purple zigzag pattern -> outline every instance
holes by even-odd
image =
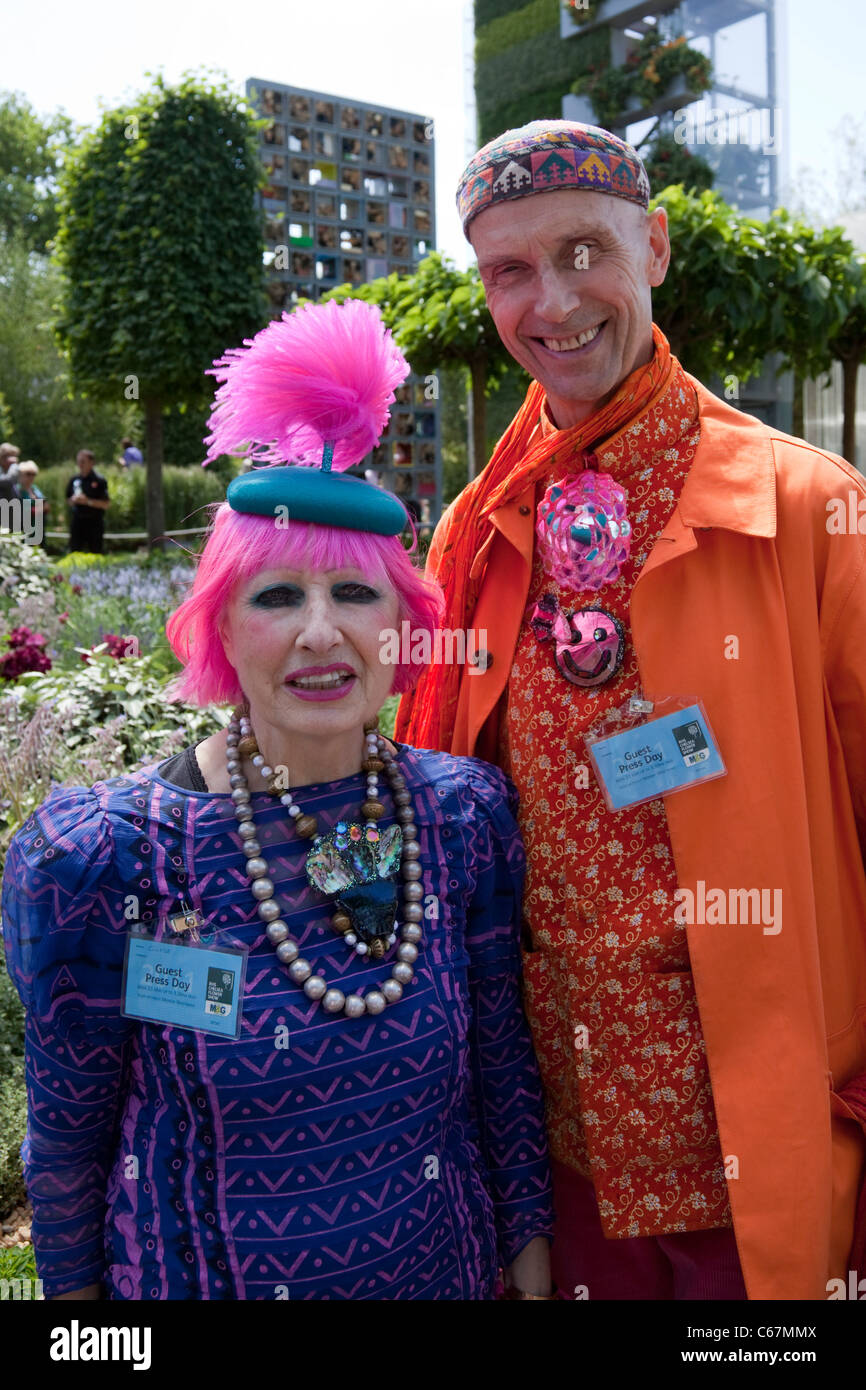
[[[150,769],[86,789],[59,789],[32,816],[10,846],[1,907],[10,970],[28,1010],[29,1133],[25,1147],[38,1267],[48,1296],[100,1279],[113,1299],[275,1299],[284,1285],[291,1299],[485,1299],[492,1294],[498,1263],[552,1227],[540,1087],[519,997],[517,927],[524,864],[514,819],[515,799],[501,775],[480,762],[402,749],[401,759],[414,801],[425,893],[437,895],[440,916],[427,920],[415,979],[399,1003],[374,1020],[328,1016],[292,984],[265,937],[242,873],[242,852],[228,798],[173,788]],[[159,933],[183,898],[202,913],[212,942],[249,951],[239,1040],[124,1019],[119,1008],[125,934],[124,901],[130,891],[140,895],[143,920]],[[329,926],[330,906],[305,881],[305,855],[278,803],[255,794],[256,823],[282,912],[315,970],[361,993],[388,975],[388,965],[352,956]],[[358,781],[298,790],[304,806],[329,830],[363,791]],[[288,1028],[288,1047],[275,1047],[277,1029]],[[126,1173],[129,1157],[137,1159],[138,1177]],[[394,812],[386,792],[386,825]]]

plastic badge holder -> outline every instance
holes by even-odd
[[[124,962],[121,1015],[138,1020],[237,1038],[240,1034],[243,995],[248,951],[244,948],[215,948],[195,940],[166,937],[158,940],[144,931],[133,929],[128,936]]]
[[[668,697],[658,703],[632,698],[622,710],[611,712],[584,740],[607,806],[611,811],[620,811],[725,776],[727,772],[703,705],[699,699],[691,697]]]

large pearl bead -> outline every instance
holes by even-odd
[[[420,854],[420,845],[417,840],[404,838],[402,848],[403,859],[411,861],[419,859]]]
[[[246,788],[246,778],[242,775],[234,771],[232,771],[230,778],[230,786],[234,789]],[[227,767],[231,772],[231,764],[227,762]]]
[[[277,947],[276,954],[278,959],[285,965],[290,965],[298,959],[299,949],[296,943],[292,940],[285,940]]]
[[[275,920],[266,927],[266,936],[270,943],[275,946],[286,940],[288,936],[288,928],[285,922],[279,919]]]
[[[251,859],[259,856],[261,851],[261,846],[257,839],[253,838],[249,838],[244,841],[243,848],[246,858]]]
[[[289,974],[294,983],[299,984],[303,984],[312,973],[312,968],[307,960],[298,957],[289,967]]]
[[[411,941],[407,941],[398,947],[397,952],[398,959],[409,964],[414,964],[418,957],[418,949]]]
[[[424,896],[423,886],[417,882],[409,881],[404,884],[403,894],[404,900],[409,903],[420,902]]]
[[[383,993],[378,990],[371,990],[364,996],[364,1000],[367,1012],[374,1015],[381,1013],[387,1007],[387,1001]]]
[[[241,822],[251,823],[253,814],[251,807],[248,803],[235,806],[234,811],[236,818]]]
[[[303,986],[304,992],[308,998],[315,1000],[320,1000],[326,995],[327,989],[327,985],[324,979],[317,975],[310,975],[306,980]]]
[[[256,826],[249,821],[238,825],[238,833],[243,840],[251,840],[256,839],[257,835]]]
[[[417,904],[410,903],[404,906],[403,913],[404,918],[407,923],[420,923],[423,919],[423,909]],[[406,938],[410,940],[415,938]]]
[[[411,806],[411,794],[406,790],[402,788],[393,792],[393,796],[395,803],[398,807],[402,807],[407,808]]]
[[[263,858],[257,857],[249,857],[246,868],[248,876],[254,879],[262,878],[267,874],[268,870],[267,862]]]
[[[420,942],[422,935],[422,929],[419,924],[409,923],[403,927],[402,936],[404,941],[415,943]]]
[[[355,994],[351,994],[346,997],[345,1008],[345,1013],[347,1017],[354,1018],[359,1017],[366,1012],[366,1005],[363,997]]]
[[[261,902],[272,897],[274,893],[274,884],[268,877],[262,877],[254,880],[251,884],[251,891],[254,898]]]
[[[384,982],[382,986],[382,992],[389,1003],[397,1003],[402,996],[403,987],[398,981],[392,978]]]
[[[423,868],[416,862],[410,860],[402,863],[402,873],[404,880],[411,881],[415,881],[420,880],[423,874]]]
[[[230,794],[232,802],[237,806],[243,804],[248,804],[250,800],[250,790],[244,785],[240,785],[236,784]]]
[[[344,1007],[346,998],[341,990],[334,988],[328,988],[322,998],[322,1008],[329,1013],[339,1013]]]
[[[408,985],[414,977],[414,972],[409,964],[401,961],[394,965],[391,972],[392,978],[398,981],[403,985]]]
[[[417,840],[417,828],[412,820],[407,821],[401,821],[402,834],[405,842],[409,842]]]
[[[257,909],[258,914],[261,919],[267,923],[270,923],[277,920],[280,915],[280,909],[279,905],[275,899],[269,898],[259,903]]]

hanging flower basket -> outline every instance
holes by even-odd
[[[626,112],[632,122],[643,112],[666,109],[681,96],[696,95],[708,89],[712,82],[712,64],[710,58],[689,46],[683,36],[664,41],[656,27],[646,33],[621,67],[602,66],[592,69],[571,87],[575,94],[589,96],[600,125],[608,127],[621,122]]]

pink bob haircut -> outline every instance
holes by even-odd
[[[437,583],[427,580],[411,559],[399,538],[297,521],[277,529],[272,518],[238,512],[225,502],[216,505],[210,532],[198,562],[194,583],[187,597],[170,616],[166,625],[167,640],[185,669],[170,683],[169,698],[196,705],[240,703],[244,696],[236,672],[226,656],[218,631],[226,610],[238,589],[263,570],[284,568],[317,570],[357,568],[372,583],[387,583],[395,592],[399,602],[398,627],[407,620],[412,639],[426,630],[431,641],[444,616],[444,599]],[[424,669],[423,663],[397,663],[391,694],[401,694],[411,689]]]

